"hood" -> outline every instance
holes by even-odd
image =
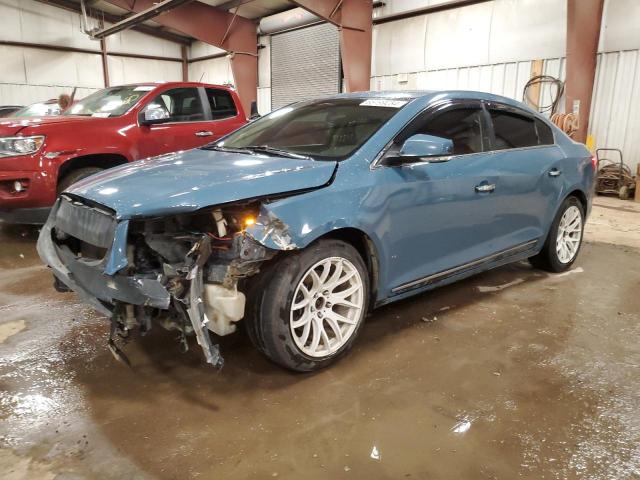
[[[71,124],[90,121],[103,120],[105,119],[85,116],[71,116],[64,115],[62,116],[35,117],[21,117],[0,119],[0,136],[7,136],[14,135],[26,128],[34,128],[46,127],[47,125],[60,124]]]
[[[67,192],[93,201],[113,209],[120,220],[141,216],[146,217],[193,212],[201,208],[235,201],[320,187],[330,182],[337,165],[336,161],[318,161],[278,157],[259,154],[247,154],[195,149],[136,162],[111,169],[88,178],[73,185]]]

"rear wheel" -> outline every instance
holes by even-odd
[[[310,371],[324,367],[337,360],[350,349],[362,326],[368,304],[369,282],[366,267],[358,252],[349,244],[336,240],[320,240],[301,252],[287,255],[275,262],[251,282],[247,295],[249,302],[245,324],[250,338],[260,351],[277,364],[296,371]]]
[[[60,194],[73,184],[85,178],[100,172],[104,169],[97,167],[86,167],[73,170],[68,173],[59,181],[58,186],[57,193]]]
[[[584,210],[580,201],[575,197],[568,197],[563,203],[555,218],[547,239],[540,253],[529,259],[534,267],[553,272],[560,272],[568,270],[576,259],[582,243],[584,223]]]

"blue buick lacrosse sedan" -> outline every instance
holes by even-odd
[[[585,220],[590,210],[595,166],[588,149],[570,139],[546,119],[515,100],[489,94],[463,91],[354,93],[289,105],[261,118],[206,147],[136,162],[97,174],[73,185],[59,197],[38,240],[39,256],[52,268],[58,290],[72,290],[111,319],[109,346],[116,358],[127,361],[119,342],[135,328],[146,334],[155,324],[176,331],[181,350],[189,348],[188,336],[195,335],[207,362],[220,367],[223,362],[215,337],[231,334],[242,324],[256,347],[275,363],[297,371],[310,371],[330,364],[350,350],[371,309],[507,263],[527,259],[535,266],[555,273],[569,269],[579,253]]]

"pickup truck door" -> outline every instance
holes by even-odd
[[[230,92],[224,89],[218,89],[210,87],[204,87],[205,110],[208,110],[208,115],[211,120],[208,122],[207,131],[212,133],[209,139],[206,143],[216,140],[240,127],[246,123],[246,120],[240,112]]]
[[[140,124],[137,159],[169,153],[181,150],[187,150],[207,144],[215,139],[216,135],[212,129],[208,105],[204,101],[204,95],[201,88],[191,87],[180,87],[162,92],[150,101],[145,108],[163,108],[169,113],[169,120],[164,123],[146,126]]]

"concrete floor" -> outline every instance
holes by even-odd
[[[532,269],[525,263],[515,264],[374,312],[351,354],[335,366],[314,375],[289,374],[265,361],[241,335],[223,341],[226,366],[220,373],[206,366],[197,347],[185,355],[179,354],[172,335],[156,328],[146,337],[127,346],[133,370],[115,362],[106,348],[107,326],[104,320],[77,302],[73,294],[54,293],[48,271],[40,265],[34,250],[35,230],[3,227],[0,234],[0,473],[2,479],[89,479],[289,478],[540,479],[640,479],[640,204],[599,197],[586,233],[587,241],[573,270],[555,277]]]

